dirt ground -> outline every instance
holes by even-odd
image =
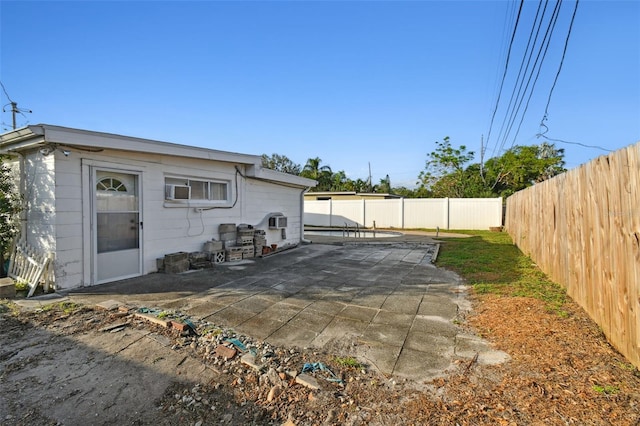
[[[563,316],[546,310],[543,302],[534,299],[487,296],[474,296],[474,309],[464,325],[489,340],[512,357],[509,362],[498,366],[484,366],[462,359],[453,371],[426,384],[395,380],[378,374],[373,366],[361,365],[349,356],[351,347],[337,345],[323,353],[303,348],[277,348],[208,323],[194,323],[185,332],[167,328],[136,316],[136,306],[125,312],[70,305],[29,312],[18,312],[9,304],[0,304],[0,422],[5,425],[69,425],[92,424],[175,425],[244,424],[267,425],[496,425],[640,425],[640,373],[609,345],[600,330],[579,307],[569,302]]]

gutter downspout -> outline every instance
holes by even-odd
[[[313,242],[310,240],[308,240],[304,238],[304,194],[309,191],[310,188],[306,188],[301,191],[300,198],[300,241],[303,243],[307,244],[311,244]]]

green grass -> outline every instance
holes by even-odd
[[[65,302],[54,303],[43,306],[40,310],[40,312],[61,311],[65,314],[69,315],[73,313],[82,307],[80,305],[73,302],[63,301]]]
[[[496,294],[504,296],[513,296],[530,297],[542,300],[547,303],[547,308],[561,316],[568,315],[562,308],[567,298],[565,290],[557,284],[549,280],[543,272],[513,244],[509,235],[505,232],[473,231],[455,231],[459,233],[474,235],[468,238],[439,238],[443,243],[440,248],[436,265],[455,271],[473,286],[474,291],[479,294]]]
[[[334,357],[334,362],[339,365],[346,367],[349,367],[357,369],[362,369],[363,365],[356,359],[352,357],[336,357],[335,359]]]
[[[615,395],[619,392],[619,388],[617,386],[611,385],[593,385],[592,388],[595,391],[601,394],[611,395]]]

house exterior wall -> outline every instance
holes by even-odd
[[[257,229],[262,229],[266,231],[267,245],[276,244],[281,247],[298,244],[301,238],[302,226],[301,210],[302,206],[301,199],[302,189],[282,186],[267,182],[249,179],[245,181],[246,195],[246,200],[244,213],[245,223],[252,225]],[[283,239],[281,230],[272,230],[268,228],[268,216],[273,213],[281,213],[287,217],[287,227],[284,231],[286,235]]]
[[[217,161],[133,152],[126,152],[106,149],[100,152],[87,152],[70,148],[68,157],[59,151],[47,157],[37,154],[33,160],[33,173],[46,191],[33,199],[34,205],[42,204],[52,211],[29,217],[37,220],[32,225],[32,239],[43,229],[55,236],[47,239],[47,247],[56,250],[56,288],[67,289],[92,284],[91,259],[93,248],[91,237],[91,168],[118,170],[140,173],[141,218],[142,274],[157,271],[156,259],[177,251],[200,251],[205,241],[219,238],[218,226],[223,223],[247,223],[266,230],[268,243],[281,246],[299,244],[301,236],[301,189],[246,178],[243,166]],[[226,181],[231,189],[229,204],[212,209],[173,204],[165,200],[165,175]],[[280,230],[268,230],[265,215],[278,211],[289,218],[284,240]],[[52,173],[55,159],[55,174]]]
[[[55,229],[56,213],[55,190],[55,161],[53,155],[44,156],[38,151],[33,151],[24,155],[23,171],[25,180],[19,189],[24,198],[23,211],[24,225],[22,229],[23,236],[28,244],[35,249],[44,252],[55,252],[56,248]]]
[[[57,150],[49,155],[55,162],[55,208],[56,212],[54,224],[55,236],[55,250],[54,271],[56,287],[61,288],[66,288],[68,283],[81,283],[83,274],[83,255],[87,249],[84,245],[83,239],[82,200],[82,178],[79,158],[75,156],[66,156]]]

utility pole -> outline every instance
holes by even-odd
[[[481,143],[480,156],[480,175],[483,182],[485,181],[484,174],[484,157],[485,151],[483,139],[484,135],[481,135],[481,140],[480,145]]]
[[[16,127],[16,115],[18,112],[17,103],[12,101],[11,100],[12,119],[13,128],[15,131]]]

